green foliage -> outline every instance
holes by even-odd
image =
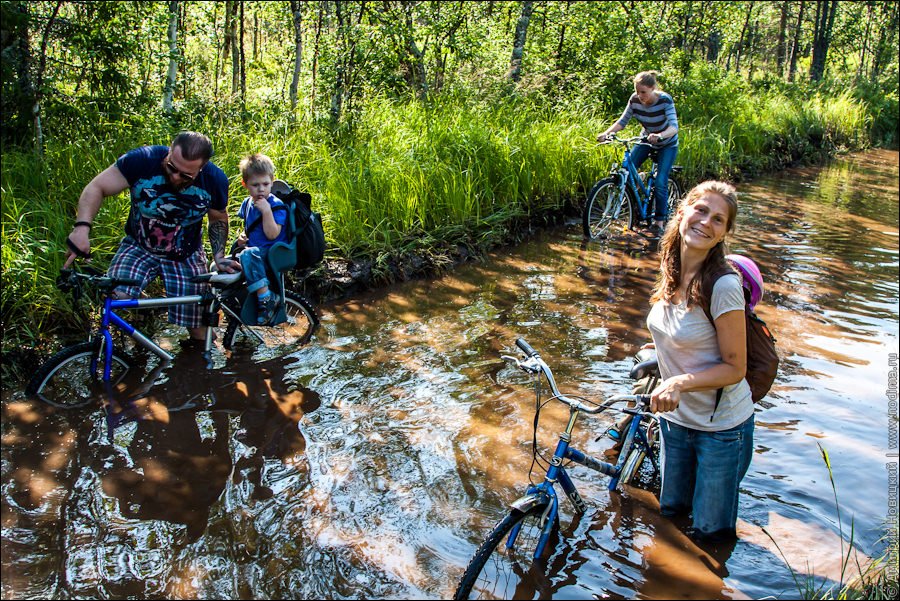
[[[878,59],[883,73],[876,82],[858,81],[854,64],[831,63],[828,77],[818,85],[785,82],[772,65],[770,52],[779,5],[714,2],[699,19],[696,3],[537,3],[528,31],[521,82],[514,86],[505,78],[520,2],[469,3],[465,2],[302,3],[303,50],[297,110],[291,111],[287,90],[293,74],[294,32],[288,2],[245,2],[246,97],[232,87],[231,52],[225,52],[224,3],[182,2],[178,44],[179,66],[173,110],[163,114],[160,104],[168,59],[168,3],[128,2],[63,2],[54,25],[49,29],[41,111],[46,142],[43,157],[35,155],[25,133],[32,123],[27,102],[7,103],[21,89],[18,67],[34,68],[43,33],[56,2],[4,2],[4,23],[29,27],[31,63],[5,46],[3,76],[4,117],[2,291],[4,350],[78,324],[53,285],[82,187],[124,151],[143,144],[166,144],[180,128],[209,133],[217,150],[214,160],[232,175],[242,155],[260,150],[275,158],[279,176],[311,191],[323,213],[332,254],[380,260],[397,252],[463,246],[481,249],[505,240],[514,222],[565,210],[619,157],[610,147],[597,147],[593,138],[623,111],[636,72],[656,68],[663,88],[674,96],[681,126],[679,163],[685,166],[688,183],[709,177],[734,178],[870,143],[897,144],[897,59]],[[105,202],[92,233],[98,268],[112,255],[128,209],[125,197]],[[765,25],[743,48],[739,44],[748,9]],[[841,8],[841,25],[863,33],[860,9]],[[874,3],[875,22],[890,22],[891,4]],[[896,48],[896,37],[879,34],[877,48]],[[234,209],[243,192],[236,177],[231,189]],[[849,45],[859,38],[847,34],[835,43]],[[413,71],[424,70],[424,86]]]

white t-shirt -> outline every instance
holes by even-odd
[[[647,324],[656,347],[661,377],[665,379],[675,375],[701,372],[722,362],[716,331],[700,305],[688,309],[686,301],[678,305],[658,300],[652,307],[647,319]],[[718,431],[732,428],[742,423],[752,415],[754,410],[750,388],[745,378],[738,383],[726,386],[714,415],[716,389],[681,393],[680,405],[673,411],[661,414],[662,418],[686,427],[706,431]],[[743,290],[739,276],[729,274],[719,278],[713,288],[710,311],[714,319],[727,312],[738,310],[743,312],[745,304]]]

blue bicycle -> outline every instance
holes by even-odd
[[[595,183],[588,193],[582,216],[584,237],[592,240],[626,232],[642,222],[649,226],[652,220],[654,207],[653,189],[657,171],[655,156],[651,153],[653,164],[651,172],[639,172],[631,160],[631,146],[636,144],[649,145],[645,137],[638,137],[622,139],[610,134],[605,143],[618,143],[624,147],[624,154],[621,165],[614,163],[609,176]],[[675,175],[683,171],[681,166],[672,166],[668,182],[668,207],[669,215],[673,214],[683,194],[683,188]]]
[[[658,475],[657,445],[658,419],[645,410],[650,398],[645,394],[617,395],[600,405],[588,406],[588,400],[565,396],[558,390],[551,370],[532,347],[521,338],[515,343],[525,355],[525,360],[504,356],[504,360],[512,362],[520,369],[535,376],[536,400],[535,436],[533,440],[533,455],[537,464],[537,425],[541,407],[540,392],[541,375],[547,379],[552,396],[548,401],[557,400],[569,406],[570,415],[567,427],[561,434],[543,482],[529,485],[525,495],[513,502],[509,514],[499,522],[481,544],[466,569],[453,599],[500,599],[531,598],[528,581],[532,564],[541,558],[553,533],[559,531],[558,518],[559,508],[555,485],[559,484],[579,514],[586,512],[586,504],[576,489],[564,461],[574,462],[610,476],[608,487],[613,492],[620,485],[632,482],[646,459],[650,459],[654,475]],[[576,420],[580,413],[597,414],[619,403],[631,403],[619,410],[633,416],[623,432],[624,437],[617,463],[611,464],[585,454],[570,445]],[[644,389],[652,389],[658,380],[656,357],[633,366],[631,376],[638,380],[647,379]]]
[[[204,350],[208,354],[212,348],[214,331],[218,331],[224,347],[228,349],[243,342],[268,348],[273,352],[286,350],[309,341],[319,324],[313,305],[300,295],[285,290],[282,305],[272,325],[256,325],[256,297],[248,292],[243,273],[209,273],[193,277],[192,281],[206,283],[210,286],[204,294],[162,298],[116,299],[113,290],[118,287],[139,285],[140,281],[110,278],[86,266],[83,271],[63,270],[56,283],[60,289],[71,293],[77,305],[87,287],[97,291],[103,296],[98,327],[86,341],[66,347],[48,359],[37,371],[25,389],[27,395],[57,407],[72,408],[84,406],[98,398],[98,394],[145,379],[136,374],[137,364],[123,346],[116,347],[111,328],[115,328],[139,347],[150,351],[165,364],[175,357],[117,314],[120,309],[147,309],[196,304],[203,306],[203,321],[208,327]],[[225,315],[225,327],[219,328],[219,312]],[[279,282],[279,289],[283,290],[283,282]]]

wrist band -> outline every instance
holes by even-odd
[[[66,243],[71,252],[78,257],[87,259],[91,257],[91,252],[85,252],[79,248],[72,242],[70,238],[66,238]]]
[[[92,229],[92,223],[87,221],[76,221],[73,227],[83,226],[87,226],[90,229]]]

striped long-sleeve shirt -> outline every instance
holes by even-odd
[[[672,126],[678,129],[677,117],[674,102],[671,96],[665,92],[660,91],[656,102],[650,106],[646,106],[641,103],[636,93],[631,96],[623,113],[617,122],[623,129],[627,124],[633,116],[643,127],[642,135],[646,136],[652,133],[659,133]],[[653,145],[659,148],[678,144],[678,137],[677,133],[661,143]]]

